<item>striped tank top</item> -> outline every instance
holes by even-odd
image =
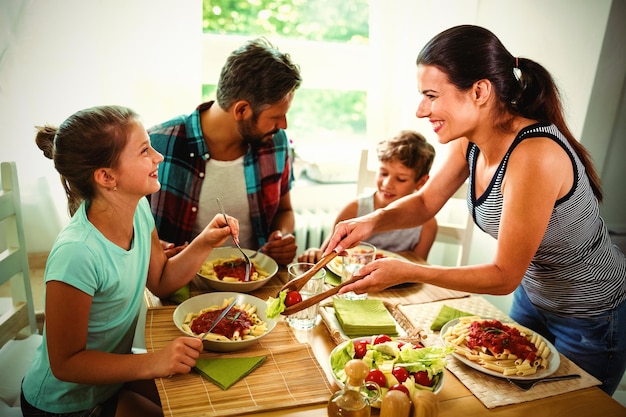
[[[555,203],[545,235],[525,274],[521,284],[534,305],[554,313],[578,317],[591,317],[615,308],[626,298],[626,258],[617,246],[613,245],[603,220],[599,213],[599,205],[590,185],[584,166],[567,140],[554,125],[536,124],[522,129],[505,155],[484,194],[476,198],[474,194],[474,182],[476,162],[480,151],[475,144],[470,143],[467,154],[470,171],[469,188],[467,202],[476,224],[485,232],[497,239],[504,198],[500,191],[510,155],[521,141],[534,137],[546,137],[552,139],[565,150],[572,162],[574,170],[574,184],[570,191]]]

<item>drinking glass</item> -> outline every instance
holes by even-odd
[[[341,281],[344,282],[351,279],[353,275],[365,265],[375,260],[376,248],[372,245],[362,241],[360,244],[352,248],[346,250],[348,256],[342,256],[342,272]],[[349,292],[342,295],[342,297],[355,300],[367,298],[367,293],[359,294],[353,292]]]
[[[319,303],[288,316],[287,321],[292,328],[300,330],[306,330],[315,327],[318,315]],[[324,285],[326,272],[323,268],[311,278],[299,292],[303,300],[307,299],[322,292]],[[292,279],[303,274],[315,265],[311,263],[293,263],[288,266],[288,272],[291,280]]]

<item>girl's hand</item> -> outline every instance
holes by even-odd
[[[198,358],[203,349],[203,345],[201,339],[197,338],[184,336],[176,339],[162,350],[156,353],[154,367],[156,377],[168,377],[175,374],[185,374],[190,372],[195,365]]]
[[[205,228],[201,233],[199,237],[213,248],[221,246],[226,241],[228,237],[232,235],[233,239],[238,238],[239,230],[239,225],[238,220],[233,217],[227,215],[228,221],[227,224],[222,214],[217,214]]]

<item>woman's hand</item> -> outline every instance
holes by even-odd
[[[185,374],[190,372],[195,365],[198,358],[203,349],[202,339],[192,337],[187,337],[183,336],[176,339],[162,350],[155,353],[155,358],[154,367],[155,377],[168,377],[177,374]]]
[[[416,279],[420,266],[409,261],[391,258],[383,258],[362,266],[354,276],[357,277],[362,276],[363,278],[352,284],[346,285],[339,290],[339,294],[341,294],[353,291],[358,294],[379,292],[389,287],[408,282],[420,282]]]
[[[333,233],[323,254],[326,255],[334,250],[340,253],[349,248],[354,246],[371,235],[373,231],[376,219],[373,215],[375,212],[368,215],[339,222],[335,227]]]

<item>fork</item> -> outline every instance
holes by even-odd
[[[538,383],[570,379],[580,378],[580,374],[571,374],[569,375],[564,375],[544,378],[532,380],[527,380],[529,381],[511,379],[507,378],[508,382],[515,385],[525,391],[529,390],[531,388]]]
[[[249,282],[250,278],[251,268],[251,261],[247,254],[243,250],[240,246],[237,240],[232,233],[232,229],[231,232],[232,239],[236,246],[239,250],[243,256],[246,262],[246,270],[244,280],[245,282]],[[226,224],[230,227],[224,208],[219,198],[216,198],[217,203],[225,220]]]
[[[256,250],[253,254],[249,255],[250,260],[251,259],[254,259],[259,253],[263,253],[263,250],[264,246],[261,246],[260,248]]]
[[[226,307],[223,310],[214,321],[210,328],[206,331],[202,337],[203,340],[210,334],[221,320],[226,317],[227,313],[233,308],[237,301],[235,297],[230,304]]]

